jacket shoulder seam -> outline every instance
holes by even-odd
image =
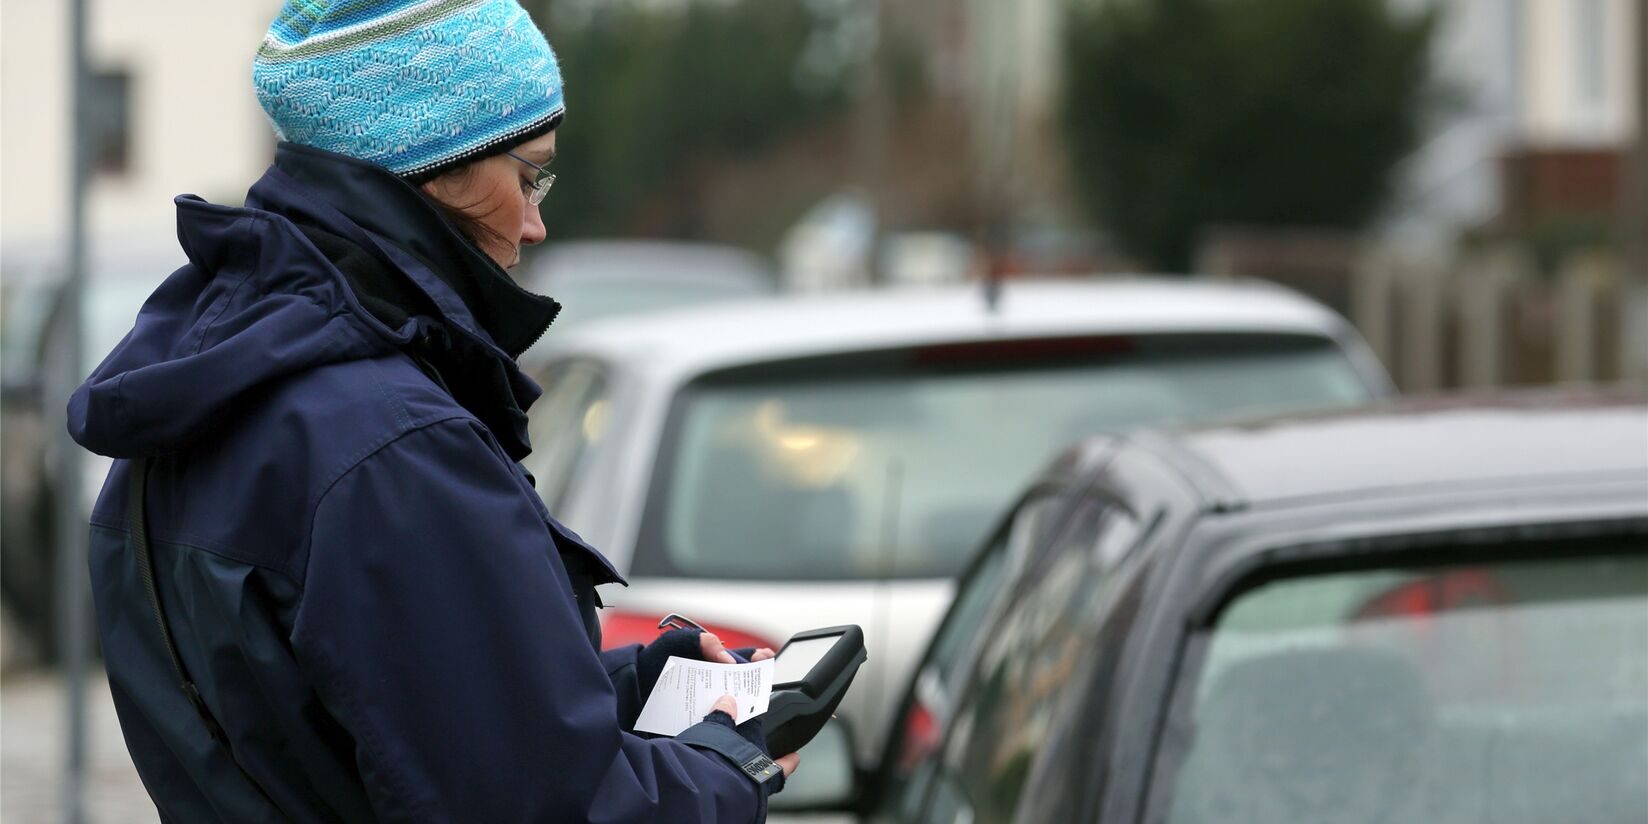
[[[319,485],[322,490],[316,500],[316,506],[331,486],[376,452],[410,432],[449,420],[462,420],[483,426],[473,413],[447,398],[447,408],[425,412],[421,417],[414,417],[407,404],[404,391],[397,389],[385,375],[385,368],[379,361],[394,357],[398,363],[411,364],[410,358],[404,351],[384,352],[381,356],[335,365],[340,366],[358,365],[367,372],[363,379],[370,382],[383,406],[374,408],[374,414],[383,414],[392,418],[392,423],[382,435],[366,441],[352,452],[341,457]],[[420,378],[427,381],[427,377],[413,366]]]
[[[332,490],[358,468],[391,446],[410,435],[432,429],[442,424],[456,421],[470,427],[478,426],[478,421],[466,412],[455,412],[418,420],[407,419],[404,427],[368,444],[353,456],[346,460],[345,465],[331,478],[323,484],[312,505],[308,507],[307,524],[304,533],[301,561],[300,583],[306,582],[310,556],[313,547],[315,526],[319,512]],[[302,586],[295,608],[300,611],[307,586]]]

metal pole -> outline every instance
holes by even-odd
[[[86,62],[86,0],[70,0],[69,13],[71,94],[69,194],[70,207],[63,322],[58,344],[59,379],[54,391],[45,395],[53,406],[46,419],[57,422],[56,501],[56,573],[59,658],[66,686],[66,727],[64,739],[63,822],[79,824],[84,820],[83,794],[87,746],[85,681],[88,647],[86,612],[87,591],[86,554],[87,518],[82,509],[82,452],[68,435],[65,418],[68,395],[82,378],[82,299],[86,274],[85,233],[85,202],[88,157],[87,118],[88,72]]]
[[[858,185],[874,211],[877,223],[874,234],[880,235],[879,223],[883,216],[884,194],[889,191],[887,155],[890,126],[890,103],[883,76],[882,45],[887,25],[882,0],[861,0],[856,10],[858,30],[864,38],[857,77],[857,100],[852,133],[852,161]],[[872,253],[865,262],[869,285],[882,283],[886,273],[880,271]]]
[[[1648,3],[1638,2],[1634,9],[1635,138],[1624,166],[1622,180],[1624,184],[1621,237],[1625,257],[1624,276],[1620,281],[1627,299],[1622,302],[1621,374],[1627,379],[1648,382]]]
[[[973,242],[986,261],[983,296],[987,307],[993,312],[997,308],[1000,295],[999,279],[1002,250],[997,233],[1000,202],[998,162],[1000,158],[1001,130],[1007,125],[1000,74],[999,33],[997,26],[998,4],[990,0],[969,0],[966,4],[969,91],[972,96],[965,114],[968,118],[969,155],[972,163],[971,181]]]

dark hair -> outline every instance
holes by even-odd
[[[449,224],[484,253],[488,242],[494,243],[502,247],[508,247],[512,245],[508,238],[483,222],[482,218],[469,211],[479,204],[463,206],[450,205],[430,195],[423,190],[419,181],[416,187],[420,195],[440,212]],[[480,158],[445,171],[429,179],[451,177],[458,178],[460,183],[468,183],[464,179],[472,175]]]
[[[477,204],[463,207],[452,206],[430,196],[422,190],[422,184],[435,179],[453,176],[467,176],[473,173],[475,165],[481,161],[506,152],[521,144],[553,131],[559,126],[565,114],[558,111],[546,121],[531,129],[516,135],[506,142],[495,144],[473,154],[446,162],[454,165],[441,165],[405,178],[428,201],[440,211],[450,224],[475,245],[485,251],[485,241],[495,242],[502,246],[513,246],[511,242],[499,232],[487,226],[475,215],[467,211]]]
[[[508,140],[460,158],[456,158],[433,168],[405,178],[432,205],[439,210],[451,226],[478,248],[484,252],[488,241],[503,247],[514,247],[513,243],[505,236],[482,222],[481,218],[470,211],[476,204],[457,206],[446,204],[423,191],[422,185],[431,180],[458,176],[458,182],[465,184],[479,162],[506,152],[526,142],[556,130],[563,118],[563,113],[558,112],[543,123]]]

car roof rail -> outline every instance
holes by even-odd
[[[1229,478],[1199,454],[1185,445],[1181,440],[1159,430],[1144,429],[1130,432],[1123,438],[1136,448],[1160,458],[1170,469],[1183,478],[1204,503],[1203,511],[1215,514],[1225,514],[1242,511],[1248,508],[1250,502]]]

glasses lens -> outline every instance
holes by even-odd
[[[540,173],[531,193],[529,200],[532,205],[536,205],[540,204],[555,181],[555,175],[548,173]]]

